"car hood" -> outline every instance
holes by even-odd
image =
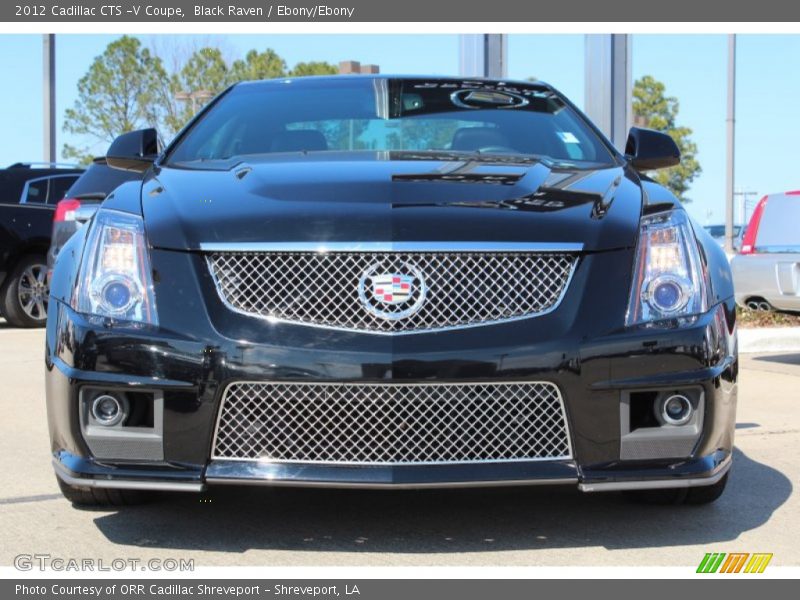
[[[636,174],[621,167],[587,168],[541,161],[479,156],[468,159],[455,155],[415,155],[409,152],[321,153],[271,155],[259,160],[231,161],[204,168],[156,167],[142,186],[142,206],[147,233],[152,247],[195,251],[213,245],[294,242],[534,242],[581,244],[588,250],[604,250],[634,245],[642,206],[642,187]]]

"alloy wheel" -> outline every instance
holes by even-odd
[[[20,278],[17,292],[20,306],[27,316],[35,320],[42,321],[46,319],[47,315],[47,306],[49,291],[46,280],[46,266],[42,264],[32,264],[25,268]]]

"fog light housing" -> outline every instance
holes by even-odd
[[[663,423],[675,426],[685,425],[691,420],[694,410],[692,403],[687,397],[681,394],[673,394],[664,396],[657,400],[658,404],[656,412],[660,419]]]
[[[122,422],[128,414],[128,409],[127,402],[124,397],[108,394],[101,394],[92,401],[91,412],[93,419],[99,424],[108,427],[114,426]]]

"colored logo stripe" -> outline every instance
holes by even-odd
[[[749,553],[729,553],[721,568],[721,573],[736,573],[740,572],[746,561],[749,556]]]
[[[720,566],[725,556],[725,553],[706,553],[696,572],[699,573],[716,573]]]
[[[724,553],[706,553],[696,570],[697,573],[725,573],[727,574],[745,572],[743,573],[763,573],[773,557],[773,553],[732,553],[728,554]]]
[[[763,573],[773,556],[773,553],[757,553],[751,555],[751,558],[744,570],[745,573]]]

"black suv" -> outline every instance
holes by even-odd
[[[56,204],[84,170],[80,168],[47,163],[17,163],[0,171],[0,312],[11,326],[32,327],[43,326],[46,318],[47,294],[46,269],[46,254],[49,246],[53,216]]]

